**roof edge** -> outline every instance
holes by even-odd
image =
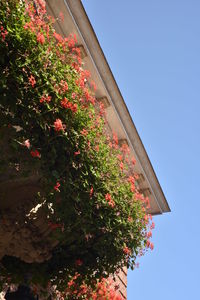
[[[101,79],[110,97],[112,104],[118,115],[122,125],[126,133],[128,141],[133,148],[138,160],[145,175],[146,179],[150,186],[156,201],[160,209],[160,213],[169,212],[171,211],[154,170],[143,144],[135,126],[123,98],[112,72],[106,59],[93,28],[88,17],[83,5],[80,0],[63,0],[69,11],[73,19],[78,31],[84,42],[89,55],[92,60]]]

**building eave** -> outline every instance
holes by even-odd
[[[153,168],[142,142],[135,126],[126,105],[118,86],[99,43],[92,26],[80,0],[47,0],[49,12],[58,17],[59,11],[69,16],[68,17],[64,19],[64,23],[59,25],[58,28],[62,35],[67,36],[71,33],[75,33],[78,37],[78,42],[82,44],[87,54],[87,58],[85,60],[86,67],[90,70],[94,79],[100,87],[97,88],[96,97],[107,97],[112,107],[108,111],[108,121],[110,120],[111,128],[120,126],[119,135],[122,139],[126,139],[137,161],[136,166],[137,172],[142,173],[144,177],[144,181],[142,185],[144,190],[146,189],[150,190],[150,195],[149,195],[151,207],[150,212],[153,214],[160,214],[171,211]]]

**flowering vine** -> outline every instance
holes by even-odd
[[[7,169],[17,165],[23,165],[23,157],[29,157],[30,173],[32,164],[37,166],[37,174],[41,179],[39,192],[36,198],[39,204],[46,209],[46,221],[51,231],[51,238],[59,241],[51,253],[51,259],[41,262],[39,275],[37,262],[29,264],[15,257],[5,257],[0,261],[3,267],[0,279],[1,283],[6,282],[8,275],[12,283],[19,283],[27,272],[32,273],[32,283],[46,286],[50,281],[62,294],[65,290],[67,283],[69,291],[71,279],[78,271],[82,282],[88,285],[95,281],[99,295],[104,295],[104,290],[98,279],[108,276],[124,266],[134,268],[137,255],[144,253],[147,248],[153,249],[153,245],[150,241],[154,225],[148,212],[149,200],[140,194],[136,175],[133,170],[135,159],[131,158],[129,148],[125,144],[119,145],[116,134],[107,134],[104,108],[102,104],[97,102],[94,96],[95,85],[91,79],[89,72],[83,69],[80,50],[76,45],[76,36],[65,38],[55,32],[53,25],[55,21],[46,14],[45,2],[41,0],[34,0],[35,5],[28,1],[2,0],[0,4],[0,99],[0,130],[6,129],[10,138],[8,143],[9,151],[13,152],[15,160],[9,162]],[[91,295],[91,299],[107,299],[106,293],[104,298]],[[113,294],[109,299],[120,299]],[[85,288],[79,284],[79,292]]]

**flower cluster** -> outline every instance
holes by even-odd
[[[38,269],[37,264],[28,265],[15,257],[8,257],[6,265],[1,262],[4,270],[0,281],[6,281],[8,274],[12,274],[11,283],[21,282],[28,269],[33,276],[35,283],[46,285],[50,280],[62,293],[66,288],[66,283],[76,274],[77,269],[86,285],[92,281],[96,282],[99,295],[90,299],[106,299],[106,292],[98,280],[125,266],[134,268],[136,256],[145,252],[148,248],[153,249],[153,245],[150,241],[154,224],[151,218],[147,213],[149,206],[149,200],[139,193],[138,176],[134,172],[135,159],[130,157],[130,150],[126,144],[120,145],[116,134],[111,135],[107,133],[105,111],[103,105],[95,100],[94,90],[95,86],[90,77],[90,73],[83,68],[80,50],[76,45],[76,36],[63,37],[57,33],[52,25],[56,21],[46,14],[45,2],[41,0],[34,0],[35,5],[29,1],[2,0],[0,4],[0,55],[1,59],[0,72],[0,90],[1,94],[0,117],[0,128],[6,128],[10,133],[9,148],[15,158],[15,162],[11,159],[7,165],[14,168],[23,164],[29,162],[31,176],[32,166],[37,167],[37,173],[40,177],[40,185],[36,198],[37,203],[42,203],[46,210],[44,221],[50,229],[51,239],[55,239],[55,247],[49,260],[41,263],[40,274],[36,273]],[[114,296],[108,299],[120,299]]]
[[[109,205],[110,206],[113,208],[115,207],[115,203],[112,199],[110,194],[108,192],[105,196],[105,198]]]
[[[64,127],[61,120],[60,119],[56,119],[56,121],[54,123],[54,127],[55,131],[64,131]]]
[[[60,299],[68,299],[69,296],[71,298],[69,299],[79,300],[83,299],[88,300],[122,300],[122,296],[119,294],[118,290],[119,286],[117,286],[113,280],[109,279],[105,280],[104,278],[100,281],[92,288],[86,284],[85,283],[79,284],[80,276],[81,275],[77,274],[68,282],[67,287],[64,292],[59,294]]]
[[[0,35],[3,42],[4,42],[8,33],[9,32],[5,29],[4,28],[1,24],[0,29]]]

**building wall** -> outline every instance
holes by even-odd
[[[118,291],[122,298],[123,299],[127,299],[127,268],[123,268],[123,269],[118,272],[120,273],[117,273],[114,277],[114,278],[113,288],[114,290],[117,285],[119,287]]]

